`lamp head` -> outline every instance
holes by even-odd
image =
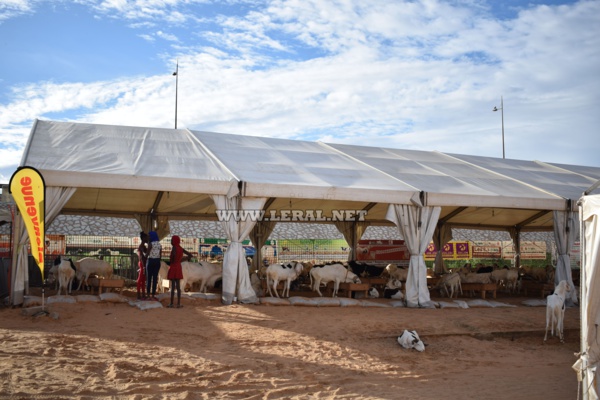
[[[495,106],[492,111],[494,112],[498,111],[498,108]]]

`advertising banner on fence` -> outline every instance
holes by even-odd
[[[520,248],[521,260],[532,260],[537,259],[542,260],[546,259],[547,246],[545,241],[522,241]],[[514,258],[515,253],[514,246],[512,241],[502,241],[502,258],[510,260]]]
[[[369,263],[370,262],[378,262],[395,263],[403,266],[408,265],[410,258],[410,253],[403,240],[361,240],[358,244],[356,255],[357,262],[358,261]]]
[[[442,255],[445,260],[458,259],[471,259],[471,246],[469,242],[465,241],[452,241],[445,244],[442,249]],[[434,261],[437,253],[437,249],[431,241],[424,255],[424,259],[428,261]]]
[[[502,241],[474,241],[473,244],[472,257],[478,259],[478,258],[487,259],[502,259]]]
[[[66,235],[46,235],[46,254],[49,255],[53,255],[53,256],[66,254]]]
[[[36,169],[29,167],[21,167],[12,176],[10,182],[10,191],[24,221],[29,236],[31,248],[31,252],[39,268],[44,279],[45,220],[45,184],[42,176]]]
[[[570,261],[571,269],[574,269],[579,270],[581,267],[581,252],[580,241],[575,241],[577,242],[574,242],[570,252]]]

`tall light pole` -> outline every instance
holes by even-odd
[[[496,112],[496,111],[500,110],[501,111],[502,131],[502,149],[503,159],[505,159],[505,153],[504,134],[504,128],[503,109],[503,98],[501,95],[501,106],[500,108],[494,107],[492,111]]]
[[[176,76],[176,85],[175,104],[175,129],[177,129],[177,108],[178,90],[178,61],[177,59],[176,70],[176,71],[171,75]]]

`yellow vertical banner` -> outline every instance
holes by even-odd
[[[45,183],[40,173],[35,169],[31,167],[21,167],[12,175],[9,186],[13,198],[21,214],[28,232],[31,245],[31,252],[41,272],[42,280],[44,279],[45,228]]]

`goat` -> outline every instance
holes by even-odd
[[[549,324],[551,327],[551,336],[555,336],[554,331],[556,326],[556,335],[560,337],[560,342],[564,344],[563,326],[564,322],[565,302],[566,295],[570,288],[569,284],[563,279],[556,287],[552,295],[547,296],[546,323],[546,327],[544,339],[546,343]]]

